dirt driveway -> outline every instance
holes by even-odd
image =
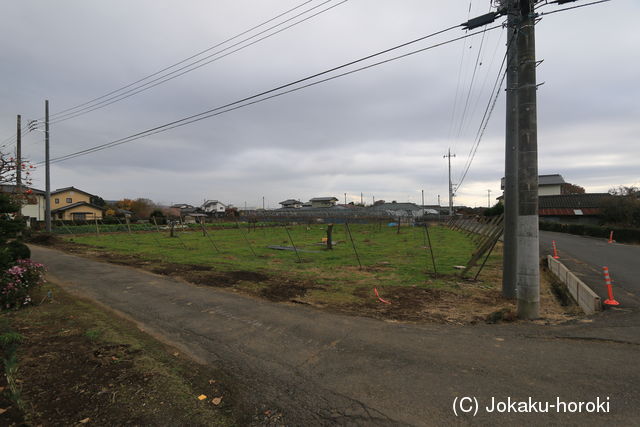
[[[287,425],[435,425],[471,422],[470,418],[456,418],[451,407],[456,397],[476,397],[480,403],[480,410],[473,421],[491,425],[561,423],[568,425],[587,425],[608,422],[630,424],[640,418],[640,371],[636,367],[640,349],[640,319],[633,313],[611,313],[574,324],[550,326],[530,324],[456,326],[444,325],[416,325],[332,314],[297,305],[272,303],[216,289],[200,287],[127,267],[98,262],[40,247],[32,247],[32,257],[48,266],[50,278],[66,289],[93,299],[136,321],[145,330],[175,345],[198,360],[222,364],[235,381],[238,392],[248,411],[275,410],[282,412]],[[550,412],[546,414],[490,413],[482,409],[491,403],[491,397],[556,402],[557,397],[566,401],[592,401],[609,398],[611,413],[587,414]]]

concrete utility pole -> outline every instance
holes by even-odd
[[[344,193],[344,203],[346,206],[347,202],[347,193]]]
[[[51,224],[51,202],[50,197],[51,196],[50,189],[50,157],[49,140],[50,136],[49,127],[49,104],[48,100],[45,100],[45,188],[45,226],[46,232],[50,233],[52,231]]]
[[[491,191],[490,189],[486,190],[488,191],[488,208],[491,208],[491,202],[490,197]]]
[[[451,178],[451,157],[455,157],[455,154],[451,154],[449,149],[447,155],[443,156],[443,158],[448,158],[448,169],[449,191],[449,215],[452,216],[453,214],[453,188]]]
[[[517,46],[518,80],[517,92],[518,136],[518,214],[517,237],[518,241],[517,258],[517,314],[520,319],[535,319],[539,317],[540,292],[538,214],[538,176],[537,153],[536,74],[535,45],[535,23],[534,0],[520,0]]]
[[[424,191],[423,189],[421,190],[422,202],[421,207],[424,208]]]
[[[505,0],[502,5],[506,7],[508,32],[507,39],[506,113],[505,148],[505,163],[504,202],[503,270],[502,293],[506,298],[516,298],[517,270],[517,237],[516,232],[518,216],[518,186],[517,182],[518,170],[518,135],[517,102],[518,70],[517,45],[517,25],[520,13],[517,7],[517,0]]]
[[[21,184],[22,160],[21,151],[21,115],[17,115],[17,123],[16,146],[16,188],[18,193],[20,193],[22,185]]]

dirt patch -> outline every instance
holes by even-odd
[[[287,301],[304,296],[308,290],[313,288],[316,286],[308,284],[306,285],[298,282],[284,281],[279,281],[275,282],[271,282],[259,292],[260,296],[272,301],[278,301],[276,302]]]
[[[188,425],[231,425],[231,395],[221,379],[221,373],[209,367],[202,366],[181,357],[175,349],[168,348],[140,332],[132,325],[105,313],[88,304],[76,301],[57,288],[48,288],[54,291],[56,299],[43,305],[1,315],[4,321],[10,322],[12,329],[24,336],[16,352],[19,367],[17,375],[24,414],[19,411],[15,402],[0,401],[1,407],[10,409],[0,416],[1,425]],[[211,404],[211,398],[222,395],[224,402],[217,405]],[[208,399],[200,401],[196,398],[201,394],[206,394]]]

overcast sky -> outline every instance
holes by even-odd
[[[332,196],[353,201],[378,199],[420,202],[423,189],[426,204],[447,203],[447,161],[442,157],[451,147],[453,182],[459,184],[505,51],[506,33],[500,28],[237,110],[102,151],[51,165],[51,189],[74,186],[109,200],[144,197],[160,202],[201,204],[204,199],[216,199],[237,205],[262,206],[262,196],[271,208],[284,199]],[[292,12],[208,52],[225,54],[334,5],[327,11],[207,65],[131,97],[77,117],[54,123],[60,112],[106,94],[211,47],[299,5],[305,0],[190,0],[186,1],[132,0],[89,1],[85,0],[4,0],[0,5],[0,142],[15,134],[16,113],[26,120],[43,118],[45,98],[51,103],[51,158],[103,144],[256,94],[446,28],[489,11],[489,0],[466,1],[388,0],[312,0]],[[617,0],[542,17],[536,28],[537,59],[544,60],[538,70],[538,133],[540,174],[561,173],[566,181],[585,187],[588,192],[603,192],[618,185],[640,185],[640,53],[640,33],[637,29],[640,6],[638,0]],[[500,179],[504,173],[504,94],[502,90],[468,173],[457,194],[456,204],[486,207],[488,190],[492,200],[500,194]],[[44,159],[43,132],[34,131],[23,136],[23,153],[36,164]],[[465,35],[458,28],[375,59],[381,60]],[[33,186],[44,189],[44,166],[35,171]],[[545,5],[538,12],[558,11],[558,5]],[[274,29],[267,29],[300,13],[304,14]],[[14,151],[11,143],[0,151]]]

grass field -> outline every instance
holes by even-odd
[[[372,225],[352,224],[348,226],[353,238],[353,245],[345,225],[334,225],[333,232],[334,250],[327,250],[321,239],[326,236],[326,225],[299,225],[286,227],[280,226],[250,229],[241,224],[239,229],[208,229],[208,236],[204,236],[202,231],[179,231],[178,237],[170,238],[168,232],[124,233],[77,235],[72,238],[75,242],[125,254],[134,254],[150,260],[165,261],[181,264],[192,264],[209,266],[222,271],[252,271],[270,274],[279,273],[298,278],[313,280],[320,283],[338,280],[350,282],[360,282],[364,278],[384,285],[403,286],[446,286],[446,276],[455,273],[454,266],[466,264],[475,248],[468,236],[442,227],[430,227],[429,232],[437,271],[442,279],[433,280],[433,266],[424,227],[403,227],[399,235],[395,227]],[[269,246],[283,246],[291,248],[295,245],[298,251],[269,249]],[[363,268],[360,272],[358,258]]]

